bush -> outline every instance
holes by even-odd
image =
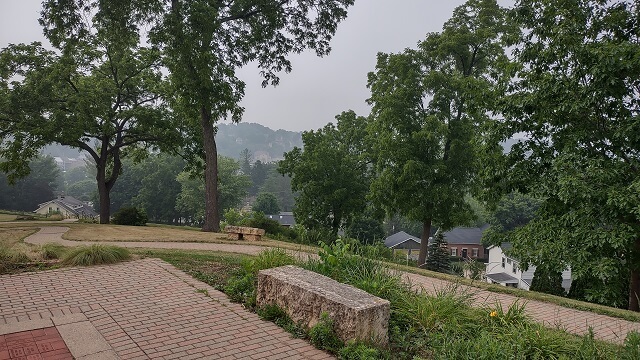
[[[65,247],[61,245],[52,243],[48,243],[41,246],[39,250],[41,255],[43,259],[48,260],[54,259],[58,259],[62,257],[66,251]]]
[[[266,305],[256,310],[257,314],[264,320],[271,321],[293,335],[296,338],[306,338],[307,336],[305,329],[298,325],[293,322],[289,316],[283,309],[276,305]]]
[[[148,218],[145,212],[134,207],[123,207],[118,210],[113,216],[111,221],[113,224],[122,225],[141,226],[145,226],[148,221]]]
[[[18,265],[30,262],[31,260],[28,255],[21,251],[15,249],[0,245],[0,272],[14,268]]]
[[[97,244],[89,246],[84,246],[76,248],[66,254],[62,262],[64,265],[80,266],[84,266],[115,263],[130,259],[130,254],[127,249],[115,246],[108,246]]]
[[[344,346],[343,342],[339,339],[334,330],[332,320],[327,313],[322,313],[319,322],[309,330],[310,342],[319,349],[328,351],[335,354]]]
[[[255,307],[256,299],[257,274],[261,270],[286,265],[291,265],[296,263],[295,258],[281,249],[268,249],[263,251],[255,258],[244,262],[241,270],[234,276],[230,279],[224,287],[224,292],[235,302],[239,302],[250,308]]]
[[[343,360],[375,360],[383,358],[381,351],[375,348],[363,343],[350,341],[339,352],[339,358]]]

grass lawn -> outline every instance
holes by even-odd
[[[8,214],[0,213],[0,222],[14,221],[15,220],[17,216],[13,214]]]
[[[269,239],[264,236],[262,241],[240,241],[227,239],[227,235],[223,233],[217,233],[203,232],[193,228],[181,229],[180,227],[168,226],[133,226],[67,223],[69,224],[60,224],[71,229],[63,235],[64,239],[75,241],[128,241],[151,242],[170,242],[203,243],[237,244],[270,247],[275,247],[298,251],[311,252],[318,252],[316,247]]]
[[[176,250],[148,250],[136,249],[132,253],[142,257],[146,257],[159,258],[173,265],[191,276],[212,286],[217,289],[221,290],[227,282],[227,280],[233,276],[241,269],[243,261],[248,261],[252,256],[233,253],[213,252],[180,251]]]

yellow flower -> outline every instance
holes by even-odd
[[[492,317],[496,317],[498,315],[497,310],[496,312],[495,310],[491,312],[490,315]]]

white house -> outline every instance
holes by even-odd
[[[57,198],[38,205],[38,208],[33,212],[40,214],[46,215],[54,212],[58,212],[63,215],[64,218],[93,218],[99,215],[92,209],[90,205],[74,198],[70,196],[60,196]]]
[[[488,247],[489,255],[488,263],[486,263],[486,278],[487,282],[527,290],[530,288],[536,267],[532,265],[525,271],[522,270],[518,261],[504,253],[511,248],[511,243],[502,243],[501,246],[492,246]],[[562,286],[568,293],[571,283],[571,269],[569,268],[562,272]]]

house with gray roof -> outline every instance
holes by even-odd
[[[99,214],[95,212],[89,204],[76,199],[70,196],[61,195],[57,198],[38,205],[38,208],[33,212],[39,214],[46,215],[58,212],[65,218],[95,218]]]

